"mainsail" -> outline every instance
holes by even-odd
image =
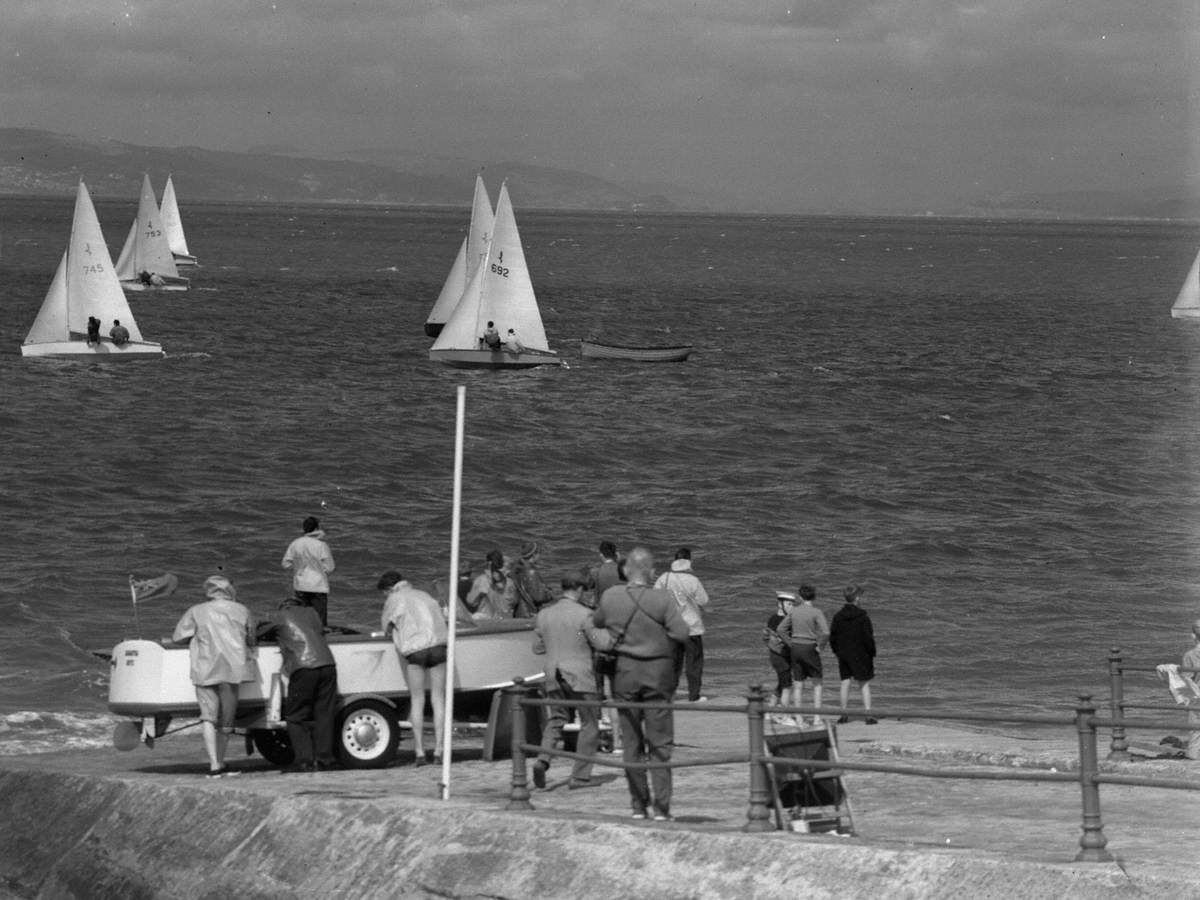
[[[137,216],[131,228],[117,262],[117,276],[126,287],[137,289],[160,288],[171,290],[187,290],[188,280],[179,277],[148,175],[144,175]]]
[[[1198,253],[1191,266],[1172,308],[1172,317],[1179,318],[1189,318],[1200,317],[1200,253]]]
[[[425,331],[428,336],[436,337],[450,317],[461,298],[471,277],[487,255],[490,236],[494,218],[490,200],[481,176],[477,175],[468,230],[436,301],[426,321]]]
[[[169,173],[164,189],[160,209],[162,225],[167,237],[168,245],[178,265],[195,265],[196,259],[189,252],[180,214],[172,177]]]

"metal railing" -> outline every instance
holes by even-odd
[[[767,751],[765,723],[766,712],[798,715],[827,715],[831,712],[861,719],[869,713],[832,708],[767,706],[767,693],[762,685],[751,685],[745,704],[636,703],[611,700],[551,699],[542,697],[537,687],[526,685],[519,677],[506,691],[511,722],[512,777],[507,810],[533,810],[527,767],[528,755],[545,754],[625,770],[748,764],[749,800],[743,832],[775,831],[770,812],[774,797],[769,766],[860,771],[920,777],[1001,781],[1076,783],[1080,784],[1082,829],[1076,861],[1107,862],[1112,860],[1103,831],[1099,787],[1101,783],[1200,791],[1200,783],[1186,780],[1100,773],[1099,756],[1099,728],[1117,729],[1136,724],[1118,717],[1100,718],[1090,695],[1080,695],[1072,716],[1021,716],[975,713],[940,713],[922,709],[876,708],[868,714],[880,718],[962,721],[1072,727],[1077,736],[1079,753],[1077,772],[1003,768],[949,769],[840,759],[824,760],[774,756]],[[590,756],[525,742],[527,709],[553,706],[634,709],[702,709],[706,712],[745,715],[747,722],[748,752],[716,754],[681,761],[628,762],[605,756]]]
[[[1125,673],[1130,672],[1158,674],[1158,665],[1132,664],[1125,662],[1119,647],[1113,647],[1110,651],[1108,661],[1110,684],[1110,708],[1111,718],[1108,722],[1112,729],[1108,759],[1113,760],[1127,760],[1131,758],[1126,733],[1127,728],[1178,728],[1181,724],[1173,718],[1169,721],[1137,719],[1126,719],[1125,712],[1130,709],[1173,712],[1177,715],[1187,712],[1187,707],[1158,703],[1132,703],[1125,700]],[[1178,672],[1200,674],[1200,669],[1179,667]]]

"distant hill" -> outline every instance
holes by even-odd
[[[363,150],[327,159],[310,158],[281,147],[258,148],[245,154],[192,147],[149,147],[115,141],[87,139],[33,129],[0,128],[0,194],[40,195],[72,195],[81,176],[96,197],[136,197],[145,171],[151,173],[159,190],[167,172],[174,173],[180,193],[189,200],[272,202],[310,202],[469,206],[474,175],[481,170],[494,198],[502,179],[506,178],[517,203],[526,208],[667,211],[704,208],[696,194],[668,185],[624,186],[579,172],[520,164],[422,156],[397,151]]]
[[[1009,193],[978,199],[967,210],[972,215],[1014,218],[1104,219],[1111,218],[1136,219],[1200,219],[1200,196],[1189,189],[1161,188],[1134,192],[1106,191],[1070,191],[1043,193]]]

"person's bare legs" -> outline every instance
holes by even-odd
[[[406,663],[404,667],[405,677],[408,685],[410,698],[410,714],[409,718],[413,733],[414,751],[417,761],[424,761],[424,737],[425,671],[423,667]]]
[[[445,702],[445,693],[447,673],[447,667],[444,663],[429,670],[430,678],[430,695],[433,714],[435,742],[434,755],[440,757],[442,753],[444,736]]]
[[[822,725],[822,720],[819,711],[822,699],[822,684],[820,680],[814,679],[814,684],[812,689],[813,697],[813,705],[819,712],[813,716],[813,725]]]
[[[223,768],[224,752],[227,737],[219,732],[215,723],[208,721],[202,721],[201,725],[203,741],[210,763],[210,771],[216,772]]]

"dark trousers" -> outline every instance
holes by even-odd
[[[312,592],[296,590],[295,593],[296,598],[304,605],[309,606],[317,611],[323,627],[327,626],[327,616],[328,594],[324,592]]]
[[[624,762],[669,762],[672,754],[674,733],[673,710],[668,706],[662,709],[619,709],[623,758]],[[613,693],[616,700],[631,702],[672,702],[677,684],[674,658],[643,660],[621,657],[618,661]],[[645,770],[626,769],[626,777],[631,797],[631,806],[636,811],[646,812],[652,807],[655,812],[669,815],[672,792],[672,771],[668,768]]]
[[[290,674],[287,693],[283,705],[283,714],[295,756],[295,764],[308,766],[315,761],[324,764],[333,764],[335,760],[333,740],[337,690],[335,665],[311,669],[299,669]]]
[[[577,739],[576,752],[582,755],[593,756],[598,752],[600,740],[599,721],[599,709],[595,707],[579,707],[577,710],[581,726]],[[571,708],[565,705],[555,705],[547,708],[548,720],[543,730],[541,746],[548,749],[563,749],[562,732]],[[560,678],[546,684],[546,698],[553,700],[570,700],[574,699],[593,700],[599,699],[596,693],[576,691]],[[571,777],[572,781],[585,781],[591,778],[593,763],[574,759]],[[551,764],[552,757],[548,754],[542,754],[537,758],[547,766]]]
[[[681,675],[685,677],[688,689],[687,696],[688,701],[697,701],[701,695],[701,684],[704,658],[702,634],[688,637],[681,647],[681,652],[677,652],[675,661],[677,681]]]

